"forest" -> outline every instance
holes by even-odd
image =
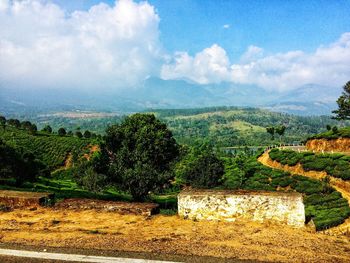
[[[266,146],[271,144],[301,142],[312,135],[327,131],[326,126],[335,126],[340,124],[329,116],[311,116],[305,117],[269,111],[257,108],[237,107],[208,107],[210,108],[154,110],[150,109],[143,113],[152,113],[158,118],[165,123],[173,133],[177,141],[182,144],[192,145],[197,141],[204,141],[208,142],[216,147],[257,146]],[[112,113],[105,113],[104,118],[102,113],[95,115],[102,115],[102,117],[93,117],[75,118],[69,117],[70,113],[76,112],[66,112],[68,113],[35,114],[27,116],[21,116],[11,115],[10,118],[16,118],[23,121],[28,119],[37,124],[40,130],[48,124],[57,131],[60,127],[65,127],[67,131],[88,130],[97,134],[104,135],[106,128],[116,123],[120,123],[127,115],[118,114],[115,116],[108,116]],[[286,130],[283,136],[277,136],[272,140],[271,136],[266,132],[266,127],[280,126],[284,125]],[[341,125],[349,125],[348,121],[344,121]],[[82,110],[78,113],[84,113]]]

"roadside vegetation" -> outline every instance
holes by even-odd
[[[325,132],[311,136],[310,135],[309,139],[326,139],[328,140],[342,138],[350,138],[350,127],[338,128],[336,126],[332,127],[329,126],[329,129]]]

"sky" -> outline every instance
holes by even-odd
[[[167,80],[182,79],[201,85],[227,83],[256,85],[265,89],[280,92],[292,90],[307,84],[317,84],[333,87],[345,84],[350,78],[350,0],[285,1],[181,0],[155,0],[143,1],[121,0],[117,1],[73,0],[24,0],[20,1],[0,0],[0,85],[38,89],[69,87],[86,90],[97,89],[120,89],[139,87],[144,80],[150,77],[157,77]]]

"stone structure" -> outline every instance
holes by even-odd
[[[302,194],[290,192],[240,191],[194,190],[187,190],[182,192],[178,196],[178,212],[181,217],[196,220],[211,220],[234,221],[238,219],[257,221],[261,222],[270,220],[296,227],[303,227],[305,223],[305,213]]]
[[[54,195],[50,193],[38,192],[25,192],[17,191],[1,190],[0,193],[0,203],[8,207],[13,208],[35,207],[52,205],[54,201]]]
[[[159,205],[154,203],[138,203],[124,202],[108,201],[89,199],[77,199],[71,198],[73,199],[66,199],[56,204],[55,207],[57,209],[61,209],[68,210],[66,209],[79,210],[89,210],[94,209],[94,210],[110,212],[115,212],[121,214],[134,214],[146,216],[150,216],[159,213]]]

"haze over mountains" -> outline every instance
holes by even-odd
[[[244,85],[228,83],[199,85],[193,82],[182,80],[163,80],[154,76],[145,80],[140,86],[129,89],[120,89],[114,92],[98,91],[81,92],[75,89],[65,90],[59,90],[31,89],[19,91],[17,90],[0,88],[0,111],[9,114],[25,112],[35,112],[65,110],[88,110],[130,112],[146,110],[152,108],[191,108],[213,106],[244,106],[265,108],[270,110],[302,115],[330,115],[332,110],[336,107],[336,100],[342,91],[341,87],[337,88],[312,84],[305,85],[293,90],[279,93],[274,91],[268,91],[255,85]]]

